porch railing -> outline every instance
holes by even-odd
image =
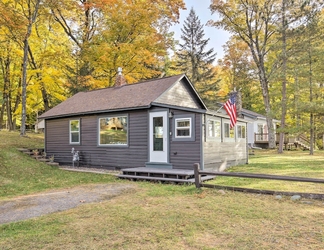
[[[255,133],[254,136],[254,141],[257,143],[268,143],[269,139],[269,134],[267,133]],[[275,139],[276,143],[279,143],[279,138],[280,134],[278,133],[275,134]],[[287,138],[286,139],[286,134],[285,137],[284,141],[286,142]]]
[[[301,134],[296,137],[296,141],[299,141],[301,143],[309,146],[310,145],[310,141],[305,135]]]
[[[309,149],[310,143],[310,141],[305,135],[301,134],[297,136],[295,136],[289,135],[288,133],[284,135],[284,144],[291,145],[295,144],[305,149]],[[268,133],[255,133],[254,136],[254,142],[257,143],[268,143],[269,136]],[[275,142],[278,143],[279,143],[280,134],[276,132],[275,137]]]

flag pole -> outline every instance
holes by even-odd
[[[222,106],[216,111],[214,112],[217,113],[223,108],[224,104],[222,104]]]

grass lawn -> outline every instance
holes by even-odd
[[[291,201],[289,196],[279,200],[272,196],[227,191],[223,194],[217,190],[204,188],[199,190],[192,185],[167,185],[145,182],[133,182],[134,189],[110,200],[98,203],[86,204],[70,210],[56,213],[25,221],[0,225],[0,249],[201,249],[323,249],[324,241],[324,200],[307,200]],[[34,193],[55,188],[70,187],[90,183],[131,183],[125,180],[119,180],[109,175],[67,172],[36,161],[16,150],[17,147],[42,147],[42,137],[30,133],[29,138],[20,138],[18,134],[0,131],[0,199],[7,199],[20,195]],[[279,155],[271,151],[258,151],[250,159],[250,164],[234,167],[229,171],[261,173],[324,178],[324,152],[315,152],[315,156],[309,156],[307,152],[293,151]],[[292,188],[291,182],[278,181],[278,183],[272,184],[265,180],[242,179],[223,177],[213,181],[217,184],[250,187],[257,186],[266,189],[278,188],[279,190]],[[314,187],[307,183],[299,183],[292,191],[301,191],[324,192],[324,185]]]
[[[20,137],[18,132],[12,132],[0,131],[0,199],[42,191],[55,188],[59,188],[70,187],[82,184],[95,183],[103,183],[115,181],[115,178],[110,175],[92,175],[80,173],[73,173],[61,170],[56,167],[42,163],[18,151],[17,148],[44,148],[43,135],[33,134],[27,134],[27,137]]]
[[[309,151],[285,151],[282,155],[273,150],[256,150],[254,155],[250,155],[249,164],[232,167],[227,171],[234,172],[241,172],[276,175],[291,176],[313,178],[319,178],[324,179],[324,151],[316,151],[314,155],[309,155]],[[296,182],[276,180],[268,180],[260,179],[225,177],[218,177],[214,180],[207,183],[228,186],[234,186],[247,188],[264,189],[280,191],[300,192],[319,193],[324,193],[324,188],[323,184],[300,182]]]

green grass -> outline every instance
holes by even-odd
[[[285,151],[284,154],[279,154],[273,150],[257,150],[254,155],[250,156],[249,164],[232,167],[227,171],[232,172],[241,172],[276,175],[290,176],[314,178],[320,178],[324,179],[324,151],[316,151],[314,155],[310,155],[308,151]],[[280,191],[302,192],[317,193],[324,193],[323,184],[310,183],[304,182],[297,182],[273,180],[229,177],[219,177],[214,180],[207,183],[219,185],[224,185],[248,188],[264,189]]]
[[[133,189],[109,200],[98,203],[86,204],[73,209],[19,222],[0,225],[0,249],[167,249],[317,249],[322,249],[324,242],[324,201],[312,200],[291,201],[289,196],[279,200],[272,196],[226,191],[224,195],[215,189],[197,189],[192,185],[168,185],[146,182],[133,182]],[[109,175],[103,175],[68,172],[39,163],[15,149],[19,147],[39,147],[43,144],[41,136],[31,134],[29,138],[22,138],[16,133],[11,133],[0,131],[0,190],[2,199],[14,198],[19,195],[33,193],[56,188],[70,187],[90,183],[124,183],[131,184],[131,182],[118,180]],[[307,152],[293,151],[279,155],[271,151],[258,151],[250,160],[250,164],[231,168],[230,171],[318,177],[324,177],[323,152],[315,152],[315,156],[308,156]],[[236,178],[217,178],[216,182],[221,182],[225,185],[237,185],[243,181]],[[267,189],[271,186],[268,181],[248,180],[252,183],[241,183],[246,186],[258,184]],[[301,191],[305,190],[304,182],[297,188]],[[8,143],[1,143],[6,139]],[[322,184],[320,192],[324,189]]]
[[[115,181],[117,180],[111,175],[106,175],[82,173],[74,173],[60,170],[57,166],[50,166],[44,163],[40,162],[25,154],[18,151],[17,148],[43,148],[44,142],[43,135],[35,134],[27,134],[27,137],[20,137],[18,132],[12,132],[0,131],[0,199],[5,198],[33,193],[55,188],[71,187],[82,184],[95,183],[105,183]]]

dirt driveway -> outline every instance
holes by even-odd
[[[127,190],[134,189],[134,185],[126,184],[96,184],[94,185],[79,186],[73,188],[50,191],[37,194],[17,197],[13,198],[14,199],[0,201],[0,224],[2,224],[24,220],[35,217],[55,212],[67,210],[76,207],[85,203],[99,202],[104,200],[108,200],[118,195]]]

